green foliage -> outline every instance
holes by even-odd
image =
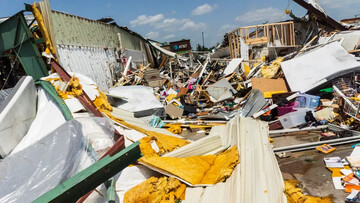
[[[202,46],[199,44],[197,44],[196,47],[196,51],[210,51],[214,49],[216,47],[214,46],[208,48],[203,46]]]

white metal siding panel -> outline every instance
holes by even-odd
[[[117,64],[114,51],[110,49],[96,48],[83,47],[73,46],[57,46],[58,52],[60,57],[59,60],[60,64],[68,71],[76,73],[80,73],[90,78],[99,85],[100,90],[106,90],[113,86],[112,73]]]
[[[198,187],[187,187],[184,202],[199,202],[203,203],[212,202],[227,202],[246,203],[250,202],[273,203],[286,203],[286,198],[283,192],[284,186],[282,175],[274,153],[268,139],[268,127],[266,123],[261,121],[250,118],[240,118],[239,114],[227,123],[223,134],[228,136],[229,143],[238,147],[240,158],[240,164],[236,166],[230,177],[224,183],[219,183],[211,187],[200,188]]]

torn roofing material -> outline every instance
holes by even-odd
[[[268,128],[266,123],[261,121],[250,118],[240,118],[240,115],[237,115],[224,127],[232,145],[238,146],[240,157],[240,164],[234,170],[231,176],[225,182],[219,183],[211,187],[198,188],[187,187],[184,202],[199,202],[203,203],[210,202],[259,202],[266,203],[281,202],[286,203],[286,198],[283,192],[284,188],[283,178],[279,167],[268,138]]]
[[[341,46],[339,42],[332,42],[314,50],[307,52],[300,56],[295,58],[281,63],[281,67],[291,90],[292,91],[298,91],[305,92],[310,90],[330,80],[347,73],[360,68],[360,63]]]

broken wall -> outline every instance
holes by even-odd
[[[95,81],[99,86],[101,90],[106,90],[111,87],[119,76],[121,67],[121,57],[117,52],[122,50],[125,57],[129,57],[132,53],[136,53],[137,63],[148,64],[145,45],[148,41],[130,32],[115,25],[103,23],[98,21],[60,12],[52,10],[51,15],[52,27],[60,64],[68,71],[77,72],[86,75]],[[120,33],[120,39],[118,36]]]

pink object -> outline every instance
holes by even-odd
[[[281,116],[291,112],[297,111],[292,108],[296,105],[294,104],[296,103],[292,102],[288,104],[284,107],[277,107],[278,112],[278,116]]]

